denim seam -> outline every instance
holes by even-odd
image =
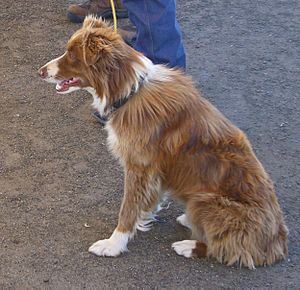
[[[146,12],[147,18],[147,23],[149,36],[151,40],[151,50],[152,56],[151,54],[151,59],[154,59],[154,54],[153,41],[151,26],[149,19],[149,16],[147,4],[147,0],[144,0],[144,7]]]

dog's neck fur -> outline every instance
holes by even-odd
[[[141,85],[153,78],[155,69],[155,65],[146,57],[142,55],[138,55],[138,61],[135,61],[128,64],[126,70],[122,70],[122,66],[118,69],[116,73],[111,76],[111,78],[116,77],[120,82],[116,84],[116,80],[112,79],[107,80],[98,78],[100,83],[95,82],[95,87],[89,87],[85,89],[92,95],[94,100],[93,103],[94,108],[99,111],[100,114],[108,116],[111,112],[115,110],[118,103],[118,106],[125,104],[129,98],[133,95],[139,90]]]

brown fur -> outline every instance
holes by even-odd
[[[109,139],[111,151],[120,159],[125,171],[125,181],[124,198],[120,212],[117,230],[121,232],[134,232],[137,221],[143,213],[153,211],[164,191],[170,191],[173,196],[186,204],[186,213],[190,222],[194,236],[198,236],[198,241],[192,253],[202,257],[207,255],[229,265],[237,262],[250,268],[261,265],[271,264],[287,256],[287,231],[271,180],[256,157],[246,136],[205,99],[196,90],[190,78],[178,70],[172,70],[159,65],[159,71],[168,76],[167,80],[147,80],[124,106],[113,113],[107,127],[117,136],[117,140]],[[59,74],[60,78],[78,77],[82,78],[82,87],[90,86],[95,88],[100,98],[104,96],[108,98],[107,110],[118,99],[123,97],[137,80],[134,65],[146,69],[140,59],[140,54],[125,44],[121,37],[100,20],[88,18],[81,29],[68,42],[66,56],[59,61]]]

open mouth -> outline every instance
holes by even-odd
[[[56,85],[56,88],[57,92],[64,92],[68,90],[69,90],[69,88],[74,86],[78,86],[80,82],[80,79],[78,78],[69,78],[71,79],[59,81]]]

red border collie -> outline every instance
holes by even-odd
[[[93,104],[102,116],[107,118],[108,145],[112,153],[120,160],[125,172],[124,193],[117,227],[109,238],[100,240],[91,245],[89,251],[99,256],[117,256],[126,251],[128,243],[137,230],[147,230],[154,213],[166,192],[185,204],[185,213],[176,220],[191,230],[193,237],[189,240],[177,241],[171,245],[177,254],[187,257],[213,257],[220,262],[228,265],[237,264],[251,268],[262,265],[269,265],[287,256],[287,237],[288,231],[270,178],[255,155],[245,134],[236,127],[197,91],[191,79],[179,70],[170,69],[163,65],[155,65],[147,58],[127,45],[117,33],[106,23],[100,19],[91,16],[86,18],[81,28],[69,40],[63,55],[49,62],[38,71],[42,79],[56,84],[57,93],[69,93],[76,90],[83,89],[91,93],[94,99]]]

